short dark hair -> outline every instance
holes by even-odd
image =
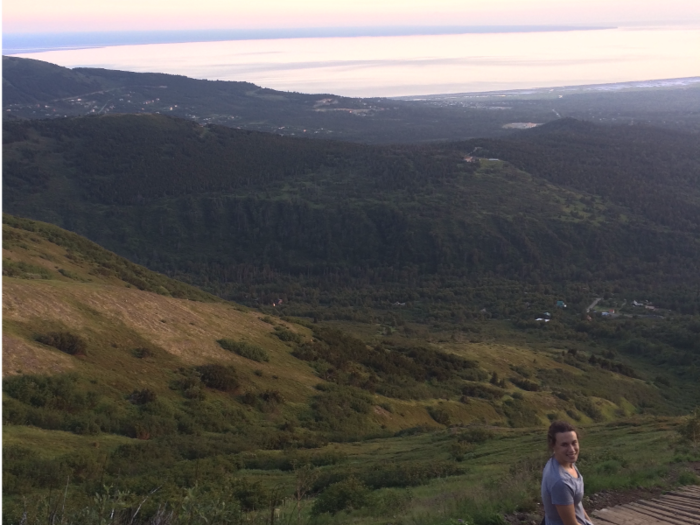
[[[548,446],[551,450],[556,443],[556,434],[561,433],[573,431],[578,435],[578,432],[574,426],[569,423],[565,421],[553,421],[548,430],[547,437]]]

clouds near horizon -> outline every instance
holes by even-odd
[[[693,23],[700,22],[700,3],[683,0],[667,0],[663,3],[653,0],[433,0],[340,0],[332,3],[322,0],[259,0],[255,2],[236,0],[167,0],[61,0],[4,0],[3,5],[3,32],[10,33],[200,29],[372,26],[381,25],[442,25],[611,24],[615,25]]]

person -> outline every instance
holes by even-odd
[[[575,465],[579,454],[579,446],[578,433],[572,425],[563,421],[555,421],[549,427],[547,438],[551,456],[543,470],[541,490],[542,500],[545,513],[543,525],[594,525],[584,509],[582,503],[584,492],[584,485],[583,478]]]

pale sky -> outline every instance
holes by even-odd
[[[252,28],[435,25],[590,25],[693,24],[700,22],[700,0],[549,0],[248,0],[3,0],[3,33],[11,33],[191,29],[227,29]]]

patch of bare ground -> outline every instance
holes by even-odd
[[[3,375],[20,373],[57,373],[76,367],[95,367],[95,371],[103,370],[122,371],[120,376],[142,385],[149,380],[149,374],[156,373],[145,360],[140,367],[129,350],[142,345],[157,347],[177,359],[161,361],[158,373],[173,366],[193,366],[213,362],[231,363],[246,378],[249,390],[278,390],[289,402],[303,401],[314,392],[313,387],[319,380],[308,366],[291,355],[291,348],[274,335],[273,325],[261,321],[259,312],[243,311],[232,304],[199,302],[173,298],[132,288],[93,283],[84,283],[4,278],[3,309],[5,328]],[[40,331],[43,326],[77,333],[88,340],[88,355],[79,362],[75,358],[32,341],[32,332]],[[271,362],[259,363],[222,349],[216,340],[223,338],[246,341],[264,348],[271,354]],[[276,323],[308,338],[310,331],[299,326],[280,321]]]
[[[18,338],[8,334],[3,334],[2,341],[2,356],[3,360],[2,373],[3,377],[20,374],[38,374],[67,372],[73,368],[72,358],[67,355],[46,348],[38,344],[30,344]]]
[[[63,298],[65,291],[53,286],[43,286],[28,282],[20,282],[6,277],[3,281],[3,319],[25,321],[29,318],[49,319],[63,322],[68,326],[75,328],[81,328],[84,322],[82,317],[74,306],[66,302]]]
[[[59,323],[70,329],[79,330],[87,326],[96,327],[101,323],[120,324],[125,325],[168,352],[179,357],[186,363],[200,363],[214,358],[231,357],[231,353],[223,351],[216,342],[217,338],[228,337],[247,339],[254,342],[272,331],[271,325],[260,321],[256,314],[237,311],[233,306],[175,299],[149,292],[119,287],[54,283],[50,284],[33,282],[12,282],[8,279],[5,284],[3,296],[3,312],[5,319],[23,321],[34,318]]]
[[[391,413],[382,407],[377,405],[376,404],[373,408],[374,413],[378,416],[380,416],[386,418],[391,419],[392,417]]]

